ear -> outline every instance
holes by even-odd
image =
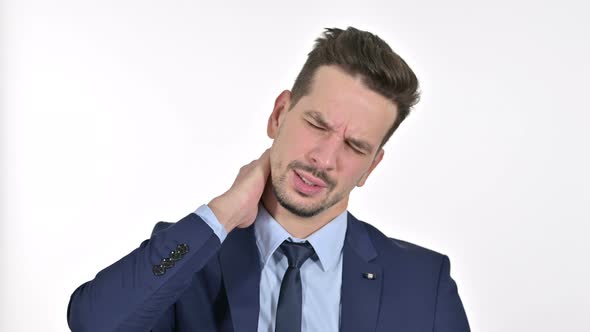
[[[384,154],[384,151],[382,147],[375,157],[369,169],[361,178],[357,183],[357,187],[362,187],[371,173],[373,171],[383,158]]]
[[[273,110],[268,120],[267,129],[267,134],[271,139],[275,139],[278,135],[278,131],[288,111],[290,106],[291,96],[291,92],[288,90],[283,90],[280,95],[276,98]]]

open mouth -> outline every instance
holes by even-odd
[[[302,180],[302,181],[311,186],[316,186],[315,184],[309,181],[305,178],[300,175],[300,174],[296,172],[296,173]]]
[[[294,185],[297,191],[308,196],[316,194],[321,191],[325,188],[325,186],[317,184],[305,178],[306,177],[301,175],[297,172],[293,170]]]

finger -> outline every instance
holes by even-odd
[[[269,148],[265,150],[259,159],[260,163],[259,163],[265,172],[266,173],[268,173],[270,170],[270,148]]]
[[[267,148],[261,155],[259,159],[260,160],[267,158],[269,158],[270,150],[270,148]]]

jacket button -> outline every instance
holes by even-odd
[[[164,258],[161,263],[161,267],[162,266],[166,269],[172,268],[174,265],[174,261],[172,259],[168,258]]]
[[[155,276],[160,276],[164,274],[165,274],[166,270],[164,266],[160,265],[154,265],[152,270]]]
[[[178,250],[183,257],[189,250],[189,246],[186,244],[179,244],[177,247],[177,252]]]

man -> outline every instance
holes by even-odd
[[[384,145],[418,99],[418,81],[410,68],[383,40],[368,32],[349,29],[329,29],[317,41],[291,91],[285,90],[278,96],[268,121],[267,132],[273,143],[259,158],[242,167],[231,188],[176,223],[158,223],[150,239],[73,292],[68,309],[68,324],[73,331],[436,331],[469,331],[468,323],[455,283],[450,276],[450,263],[446,256],[403,241],[389,238],[370,225],[358,220],[346,210],[351,189],[363,186],[384,155]]]

